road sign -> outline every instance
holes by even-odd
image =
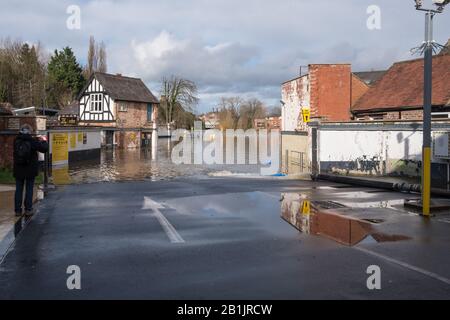
[[[310,109],[308,108],[302,108],[302,114],[303,122],[306,123],[310,122]]]

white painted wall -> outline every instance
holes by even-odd
[[[110,105],[110,110],[107,108],[107,104],[109,96],[106,93],[103,87],[97,79],[93,78],[89,85],[87,87],[83,94],[85,94],[80,98],[79,107],[80,121],[100,120],[102,119],[106,121],[113,121],[116,117],[116,113],[115,102],[111,97],[109,107]],[[88,101],[88,97],[91,92],[96,93],[103,92],[103,112],[90,112],[90,102]],[[112,116],[108,113],[108,110],[111,112]],[[103,118],[100,117],[100,114],[103,114]]]
[[[308,74],[304,76],[293,80],[282,85],[282,100],[285,104],[282,108],[282,131],[293,131],[298,130],[303,131],[307,131],[307,125],[302,122],[301,107],[310,107],[310,94],[308,89],[309,85],[309,79]]]
[[[49,142],[50,148],[50,153],[52,153],[52,145],[51,143],[52,139],[52,135],[55,133],[67,133],[68,135],[68,144],[69,152],[86,150],[97,149],[101,148],[101,132],[99,131],[86,131],[78,130],[80,131],[72,130],[66,130],[68,131],[64,131],[50,132],[50,138]],[[84,131],[87,135],[87,143],[83,145],[83,142],[78,142],[78,133],[83,133]],[[76,137],[76,147],[74,148],[71,147],[70,138],[71,133],[75,133]]]
[[[383,160],[390,159],[400,159],[421,160],[422,136],[422,131],[336,131],[325,131],[319,130],[319,155],[320,161],[351,161],[356,159],[365,155],[369,157],[378,156]]]

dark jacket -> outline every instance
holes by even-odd
[[[24,179],[36,177],[38,174],[38,152],[44,153],[48,151],[48,143],[44,141],[41,141],[27,134],[19,134],[16,139],[28,140],[30,142],[32,151],[31,160],[29,164],[25,165],[20,165],[16,163],[16,159],[14,159],[14,163],[13,174],[15,178],[20,179]]]

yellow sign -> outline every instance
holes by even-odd
[[[301,213],[304,215],[309,215],[310,213],[310,201],[308,200],[304,200],[302,203],[302,209]]]
[[[76,138],[76,133],[71,133],[70,136],[70,145],[71,149],[75,149],[76,147],[76,142],[77,136]]]
[[[71,181],[70,178],[68,166],[66,165],[67,166],[60,167],[56,167],[52,168],[52,179],[54,184],[57,185],[63,185],[70,184]]]
[[[52,133],[51,144],[52,142],[52,164],[56,164],[61,163],[68,162],[68,134],[66,133]]]
[[[302,108],[302,112],[303,122],[307,123],[310,122],[310,109],[308,108]]]
[[[83,141],[83,133],[78,133],[78,140],[77,138],[78,142],[82,143]]]

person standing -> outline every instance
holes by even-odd
[[[13,174],[16,180],[15,203],[15,216],[22,216],[22,204],[24,204],[26,216],[31,216],[33,213],[33,192],[35,179],[39,171],[38,152],[44,153],[48,151],[47,136],[32,137],[33,130],[30,125],[25,124],[21,128],[14,142],[14,162]],[[23,190],[25,186],[25,198],[23,202]]]

